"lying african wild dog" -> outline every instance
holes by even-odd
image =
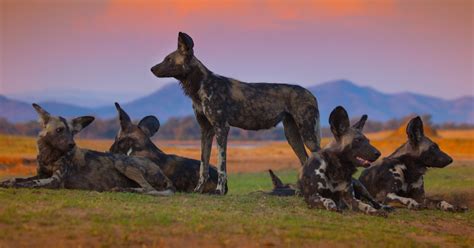
[[[213,137],[216,136],[218,148],[218,170],[219,178],[216,192],[221,194],[225,193],[224,187],[227,181],[226,168],[226,152],[229,127],[233,126],[248,130],[270,129],[283,121],[286,138],[302,164],[307,160],[308,156],[305,149],[305,144],[313,154],[320,149],[320,137],[319,114],[317,100],[308,90],[296,85],[261,83],[247,83],[215,74],[205,67],[194,55],[194,42],[190,36],[180,32],[178,39],[178,49],[166,56],[163,62],[154,66],[151,70],[156,77],[173,77],[179,80],[185,94],[191,98],[195,115],[201,129],[201,160],[200,179],[195,191],[203,191],[205,183],[208,179],[208,169]]]
[[[200,161],[192,159],[186,158],[171,154],[167,154],[161,150],[152,142],[151,137],[159,130],[160,124],[158,119],[154,116],[147,116],[142,119],[138,125],[133,124],[128,114],[122,109],[118,103],[114,103],[119,115],[120,125],[120,129],[115,139],[115,141],[110,148],[110,152],[115,153],[124,154],[132,156],[139,156],[148,158],[160,167],[165,175],[171,180],[177,191],[186,192],[192,192],[198,183],[199,175]],[[216,168],[212,166],[209,167],[210,180],[206,182],[203,191],[205,193],[213,193],[216,187],[218,178]],[[227,184],[224,191],[227,192]]]
[[[309,207],[322,207],[332,211],[340,211],[346,207],[353,210],[359,210],[372,215],[387,216],[387,212],[383,209],[377,209],[370,205],[363,202],[356,198],[352,176],[356,171],[359,166],[365,167],[370,165],[370,161],[374,161],[380,156],[380,152],[370,144],[369,140],[361,133],[367,117],[366,114],[355,124],[351,128],[348,115],[343,107],[337,106],[331,113],[329,119],[330,127],[335,139],[330,144],[320,151],[312,156],[303,167],[299,177],[299,187],[304,198]]]
[[[399,147],[394,153],[364,170],[359,179],[376,199],[387,204],[397,205],[400,204],[410,209],[429,208],[436,208],[449,211],[463,211],[468,209],[466,207],[454,206],[445,201],[429,199],[425,196],[423,176],[429,167],[440,168],[446,167],[452,162],[452,158],[441,150],[437,144],[424,135],[423,127],[423,123],[420,117],[415,117],[408,123],[406,131],[408,136],[408,141]]]
[[[39,177],[27,180],[15,179],[4,182],[0,185],[4,187],[49,188],[60,188],[102,191],[126,191],[135,192],[158,196],[172,195],[175,189],[170,180],[166,177],[158,166],[148,159],[108,153],[104,153],[78,148],[75,143],[74,136],[93,121],[95,117],[87,116],[80,117],[67,121],[61,117],[52,116],[38,105],[32,104],[39,115],[42,129],[39,134],[37,144],[40,153],[38,157],[41,174]]]

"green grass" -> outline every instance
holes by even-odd
[[[188,244],[211,246],[263,246],[276,244],[286,246],[306,246],[339,244],[353,246],[365,245],[370,246],[444,246],[449,245],[473,247],[474,215],[472,211],[460,214],[437,211],[410,211],[401,209],[390,215],[387,219],[369,216],[359,213],[347,212],[340,214],[317,209],[308,209],[300,197],[273,197],[254,192],[258,190],[267,190],[271,188],[271,182],[267,172],[254,174],[231,174],[229,180],[230,193],[225,197],[193,194],[178,194],[172,197],[155,197],[126,193],[102,193],[70,190],[0,189],[0,246],[11,246],[16,244],[31,245],[35,244],[60,246],[73,245],[93,246],[138,245],[160,246],[164,245],[179,246]],[[474,167],[458,166],[441,170],[431,170],[425,178],[427,190],[430,194],[445,194],[448,198],[454,194],[472,193],[473,189]],[[276,173],[286,182],[294,182],[296,178],[296,171],[281,171]]]

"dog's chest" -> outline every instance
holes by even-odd
[[[320,167],[315,169],[314,172],[316,176],[316,180],[315,181],[317,189],[319,192],[328,191],[332,193],[340,192],[345,191],[348,187],[349,183],[346,181],[334,181],[328,178],[326,174],[327,166],[326,162],[324,161],[323,160]]]
[[[418,177],[416,180],[408,180],[406,179],[411,177],[408,174],[409,172],[407,168],[404,164],[398,164],[388,171],[392,174],[392,175],[395,181],[395,183],[398,187],[398,190],[404,193],[407,193],[413,190],[421,189],[423,186],[423,176]]]

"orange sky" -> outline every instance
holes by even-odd
[[[450,98],[474,94],[473,65],[473,3],[468,0],[342,0],[296,1],[270,0],[255,1],[219,0],[203,0],[152,1],[148,0],[0,0],[1,28],[0,94],[16,94],[48,88],[60,90],[83,88],[100,91],[109,90],[135,97],[156,89],[170,80],[153,78],[148,69],[176,47],[177,31],[185,31],[193,37],[196,45],[196,55],[215,72],[243,80],[294,83],[305,85],[314,85],[325,81],[344,78],[388,92],[411,91]]]

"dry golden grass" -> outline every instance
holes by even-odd
[[[467,129],[465,130],[439,130],[438,133],[442,138],[451,139],[474,139],[474,129]]]
[[[299,161],[288,144],[284,141],[267,142],[245,141],[231,141],[229,145],[228,154],[228,170],[230,173],[241,172],[257,172],[272,168],[276,170],[282,169],[295,168],[299,168]],[[35,165],[30,160],[34,159],[37,153],[35,139],[31,137],[9,136],[0,136],[0,175],[4,176],[21,174],[25,175],[34,174],[36,170]],[[474,130],[464,130],[446,131],[442,130],[438,132],[441,138],[433,138],[440,146],[444,150],[456,160],[474,160]],[[168,153],[196,159],[200,160],[200,145],[199,141],[156,141],[157,146]],[[404,135],[398,139],[394,138],[388,138],[394,131],[386,131],[366,135],[372,140],[372,144],[378,148],[384,156],[391,154],[397,147],[405,141]],[[80,147],[101,151],[107,151],[113,141],[111,140],[78,140],[77,142]],[[216,156],[211,156],[211,163],[216,165]],[[323,147],[329,142],[329,138],[325,138],[322,142]],[[212,153],[215,155],[217,151],[214,146]]]

